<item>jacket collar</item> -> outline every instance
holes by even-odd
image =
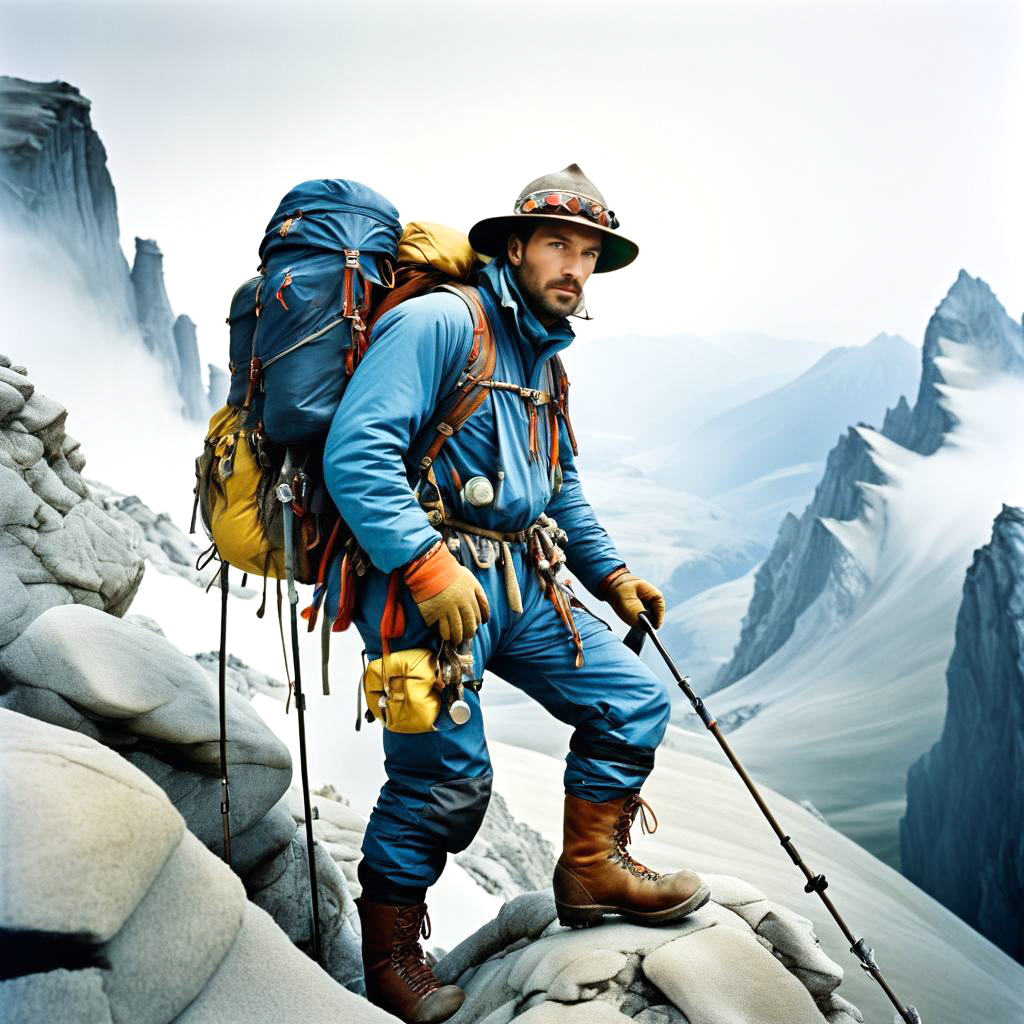
[[[522,295],[514,275],[504,259],[498,259],[487,265],[480,274],[481,281],[490,291],[501,308],[508,309],[516,328],[516,334],[530,344],[536,357],[544,358],[569,345],[575,336],[566,318],[562,318],[549,328],[545,327],[530,309]]]

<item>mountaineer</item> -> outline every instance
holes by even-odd
[[[665,923],[688,915],[708,900],[708,889],[692,870],[662,876],[632,859],[626,847],[638,812],[646,830],[650,809],[639,795],[668,722],[670,702],[663,684],[604,622],[578,604],[569,581],[554,578],[560,561],[631,626],[645,610],[659,627],[666,608],[657,588],[631,574],[582,493],[557,353],[574,340],[567,316],[583,310],[583,288],[590,274],[618,270],[634,260],[639,247],[616,232],[618,222],[593,184],[575,164],[527,184],[510,214],[481,220],[468,235],[474,251],[494,259],[478,274],[478,295],[496,353],[486,401],[454,432],[431,420],[441,399],[460,380],[483,330],[463,296],[440,290],[407,300],[386,311],[373,326],[373,340],[347,386],[324,451],[324,478],[338,509],[369,560],[352,617],[385,682],[416,675],[416,659],[441,648],[471,656],[474,680],[488,668],[574,728],[564,774],[564,846],[553,876],[559,921],[572,927],[594,924],[610,913],[641,923]],[[430,931],[425,896],[452,854],[468,846],[482,823],[492,783],[480,695],[471,684],[459,692],[461,707],[443,702],[425,731],[383,731],[387,778],[369,820],[358,870],[366,988],[370,1000],[407,1021],[442,1022],[459,1009],[465,994],[456,985],[440,985],[418,943]],[[326,607],[338,606],[341,577],[337,562],[331,568]],[[424,446],[439,430],[445,444],[435,459]],[[392,691],[383,684],[382,708]]]

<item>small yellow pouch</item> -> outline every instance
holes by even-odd
[[[441,694],[436,653],[430,649],[414,648],[390,652],[387,656],[367,662],[363,677],[363,688],[369,710],[391,731],[402,733],[420,733],[435,730],[434,724],[441,710]]]

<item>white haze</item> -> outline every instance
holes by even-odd
[[[43,393],[68,409],[67,432],[81,442],[86,464],[82,475],[102,481],[122,492],[139,495],[156,511],[169,513],[179,527],[188,530],[194,479],[193,458],[202,449],[203,426],[183,420],[180,403],[164,370],[145,349],[139,332],[121,328],[93,299],[88,282],[60,250],[31,237],[5,231],[0,238],[0,306],[4,311],[4,332],[0,348],[14,363],[26,365],[31,382]]]

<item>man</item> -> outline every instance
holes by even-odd
[[[691,870],[661,876],[633,860],[625,849],[636,814],[650,810],[638,796],[669,718],[669,697],[658,679],[599,618],[559,600],[559,588],[537,571],[538,517],[547,514],[568,536],[563,543],[568,569],[631,625],[643,609],[660,626],[665,606],[659,590],[630,573],[584,497],[574,462],[571,430],[548,397],[554,385],[548,359],[574,339],[566,317],[582,307],[583,288],[591,273],[617,270],[634,260],[639,248],[621,235],[602,195],[575,164],[528,184],[511,214],[480,221],[468,236],[476,252],[495,258],[479,276],[479,293],[498,351],[492,379],[515,387],[492,387],[487,400],[447,442],[432,466],[431,484],[414,493],[422,436],[440,399],[453,391],[474,346],[474,321],[461,297],[440,291],[401,303],[378,320],[370,348],[351,380],[327,440],[324,477],[339,509],[374,565],[362,579],[354,618],[371,657],[381,656],[383,618],[392,625],[391,652],[471,641],[476,678],[487,667],[574,727],[565,772],[564,848],[555,870],[554,891],[561,923],[583,927],[614,913],[644,924],[678,920],[706,902],[709,890]],[[447,855],[466,848],[481,824],[492,782],[479,695],[467,687],[468,721],[457,725],[444,705],[431,732],[384,732],[387,780],[372,813],[362,848],[360,913],[368,998],[407,1021],[442,1021],[457,1010],[465,995],[456,985],[439,986],[417,940],[426,932],[426,891],[442,872]],[[419,502],[438,494],[460,533],[433,524]],[[488,544],[496,561],[477,557]]]

